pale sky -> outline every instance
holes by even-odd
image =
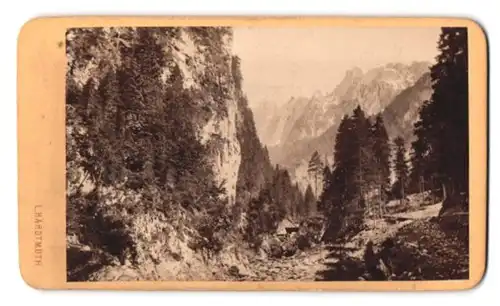
[[[410,63],[414,61],[433,61],[437,53],[437,44],[440,28],[353,28],[331,27],[292,28],[234,27],[233,51],[241,58],[241,67],[244,80],[244,89],[251,105],[266,100],[281,104],[293,96],[312,96],[316,91],[331,92],[344,76],[346,70],[356,66],[364,70],[393,62]]]

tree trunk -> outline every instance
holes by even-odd
[[[442,198],[443,203],[446,201],[447,197],[447,190],[446,185],[443,181],[442,186],[442,194],[443,200]]]
[[[315,173],[315,203],[313,205],[313,215],[316,211],[316,201],[318,197],[318,191],[317,193],[318,187],[318,171],[319,171],[318,169]]]
[[[402,199],[404,202],[405,198],[405,192],[404,181],[402,184],[402,188],[401,186],[402,190]]]
[[[404,182],[404,180],[400,180],[401,193],[401,197],[400,204],[403,205],[405,197]]]
[[[382,217],[383,215],[383,199],[382,197],[383,187],[381,184],[379,187],[379,216]]]

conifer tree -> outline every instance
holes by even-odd
[[[358,200],[359,202],[358,206],[363,207],[365,202],[367,193],[371,190],[374,184],[375,180],[374,168],[373,167],[374,161],[372,141],[370,133],[370,124],[363,111],[359,105],[354,111],[352,116],[353,128],[353,136],[351,140],[353,143],[353,159],[354,179],[356,183]]]
[[[372,171],[374,178],[374,186],[378,192],[378,213],[382,213],[383,209],[382,205],[386,202],[386,195],[390,188],[390,147],[389,138],[384,123],[382,115],[380,114],[376,116],[374,124],[371,127],[371,132],[370,134],[373,148],[372,149],[373,154],[372,157],[373,162]]]
[[[381,184],[382,188],[386,190],[388,189],[390,172],[390,146],[388,134],[383,121],[383,117],[379,114],[376,118],[374,125],[372,126],[373,148],[373,154],[375,161],[374,167],[376,167],[377,175],[377,181]]]
[[[323,165],[319,154],[316,150],[311,157],[311,158],[308,165],[308,172],[312,177],[314,184],[314,190],[313,190],[315,195],[318,195],[319,189],[318,191],[319,187],[318,185],[321,178],[322,173],[323,169]]]
[[[321,200],[321,204],[324,212],[327,218],[326,231],[324,237],[325,240],[330,242],[336,239],[342,230],[345,229],[346,219],[348,216],[348,205],[351,197],[347,192],[349,186],[348,181],[348,174],[340,164],[335,164],[331,176],[329,187],[324,193]]]
[[[397,137],[394,141],[395,152],[394,163],[394,170],[396,177],[397,181],[396,182],[399,189],[399,196],[401,200],[402,204],[406,196],[405,191],[408,183],[408,167],[406,157],[406,153],[405,142],[402,137]]]
[[[330,190],[330,187],[332,178],[332,174],[329,166],[327,165],[326,164],[323,170],[323,178],[322,176],[323,182],[323,189],[320,195],[318,202],[318,211],[324,213],[326,208],[325,205],[326,197],[328,197],[328,194]]]
[[[304,201],[304,217],[306,217],[310,215],[315,212],[316,209],[315,208],[316,200],[312,190],[312,186],[308,185],[305,192]]]
[[[359,187],[356,172],[359,166],[357,155],[359,151],[354,140],[356,130],[354,120],[346,115],[341,120],[336,136],[334,150],[334,163],[328,187],[324,192],[321,198],[321,205],[327,218],[327,229],[325,235],[325,239],[330,240],[336,238],[340,231],[345,230],[346,220],[352,211],[353,205],[352,205],[359,193]]]
[[[334,149],[334,158],[335,164],[332,172],[333,176],[332,184],[335,185],[343,186],[345,188],[341,188],[343,198],[348,201],[353,200],[359,192],[360,187],[358,178],[356,174],[357,170],[359,167],[359,149],[357,145],[357,140],[355,140],[356,126],[354,120],[346,115],[342,119],[338,129]],[[339,185],[338,182],[340,176],[344,182]],[[337,174],[343,173],[341,176]]]
[[[442,28],[438,44],[440,53],[437,57],[437,63],[431,67],[431,77],[433,81],[433,93],[430,100],[424,104],[420,112],[420,119],[415,124],[414,132],[417,139],[413,144],[413,154],[412,161],[415,177],[424,177],[427,181],[431,175],[441,182],[444,195],[454,196],[462,194],[467,198],[468,192],[468,81],[468,37],[466,28]],[[460,203],[466,205],[466,200],[443,201],[443,208]]]
[[[295,183],[292,188],[292,205],[290,213],[291,216],[296,219],[300,217],[300,213],[299,212],[302,206],[304,201],[303,196],[300,190],[298,183]]]

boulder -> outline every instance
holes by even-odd
[[[301,234],[303,235],[298,235],[297,240],[297,245],[298,249],[302,250],[302,251],[311,247],[313,243],[312,241],[313,239],[314,238],[309,235],[305,234]]]
[[[233,276],[234,277],[240,277],[240,273],[238,267],[233,265],[234,266],[231,266],[228,270],[229,275]]]
[[[282,243],[278,238],[274,237],[265,237],[262,241],[259,252],[261,253],[263,252],[268,255],[266,256],[268,257],[277,258],[281,258],[283,255],[283,250]]]
[[[284,254],[283,249],[280,244],[272,244],[270,247],[269,256],[275,258],[281,258],[283,255]]]
[[[296,241],[295,241],[291,239],[291,240],[286,241],[283,247],[283,254],[285,257],[289,257],[295,255],[298,249]]]

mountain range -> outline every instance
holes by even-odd
[[[418,111],[423,102],[430,98],[432,92],[429,68],[432,64],[428,62],[414,62],[410,64],[391,63],[364,71],[357,67],[348,70],[339,84],[326,94],[316,93],[309,97],[291,97],[282,107],[277,107],[267,101],[253,107],[256,125],[261,141],[267,145],[272,163],[281,165],[289,169],[292,175],[304,190],[310,182],[307,173],[307,163],[313,152],[317,150],[326,162],[331,163],[334,143],[338,126],[343,116],[351,113],[358,104],[369,117],[374,117],[381,112],[390,138],[402,135],[408,142],[413,135],[412,130],[413,124],[418,118]]]

